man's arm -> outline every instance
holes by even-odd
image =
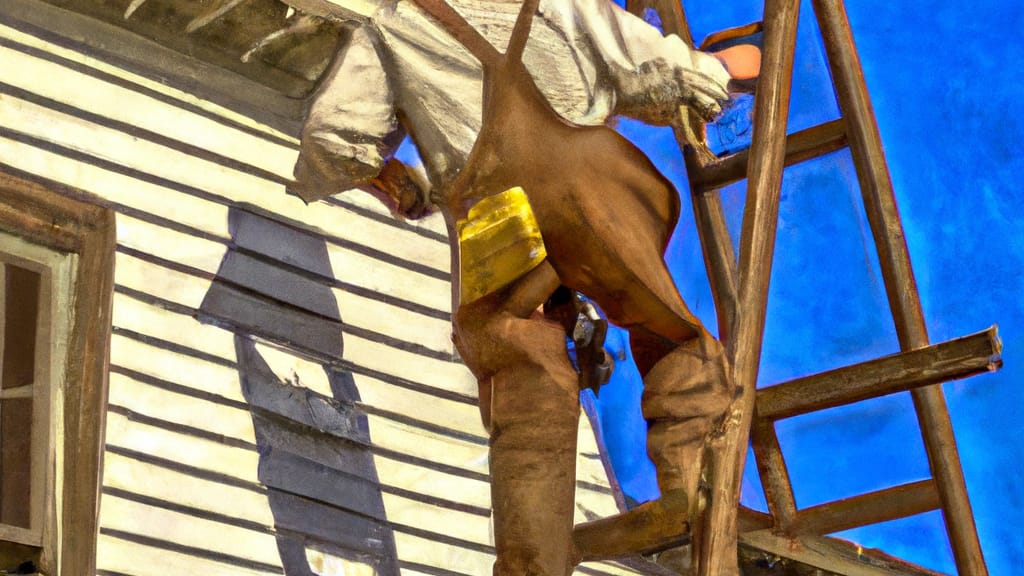
[[[668,125],[679,120],[679,107],[684,106],[695,111],[708,121],[720,112],[722,104],[728,100],[727,86],[730,76],[720,61],[713,56],[693,49],[675,35],[664,36],[655,28],[636,16],[620,8],[610,0],[574,0],[580,24],[590,38],[615,88],[616,98],[615,112],[653,124]]]
[[[353,30],[350,39],[335,58],[312,102],[302,133],[299,156],[294,171],[294,180],[288,187],[289,192],[309,203],[353,188],[364,189],[378,197],[396,213],[406,217],[421,217],[429,211],[428,188],[408,167],[391,157],[405,134],[396,118],[393,94],[389,85],[386,71],[377,50],[375,35],[367,25],[360,25]]]

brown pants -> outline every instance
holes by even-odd
[[[479,380],[482,417],[491,434],[490,462],[497,554],[495,576],[562,576],[570,573],[579,559],[572,546],[577,426],[579,415],[578,379],[566,353],[564,328],[535,311],[561,281],[547,261],[508,288],[459,308],[455,318],[456,342],[464,360]],[[691,495],[696,492],[704,440],[714,420],[729,404],[721,346],[701,328],[683,342],[673,342],[639,324],[630,326],[631,348],[644,378],[643,413],[649,424],[648,452],[656,466],[661,491],[684,489]],[[692,317],[685,321],[700,327]]]

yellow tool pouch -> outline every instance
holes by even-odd
[[[457,221],[461,259],[461,303],[468,303],[501,289],[524,275],[542,262],[547,255],[539,227],[525,192],[518,186],[501,193],[482,199],[470,209],[466,219]]]

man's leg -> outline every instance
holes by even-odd
[[[490,460],[492,500],[497,558],[493,573],[497,576],[566,576],[577,562],[571,546],[575,487],[576,442],[579,412],[578,379],[566,353],[564,328],[535,311],[559,284],[554,272],[546,262],[508,289],[459,308],[456,317],[456,340],[463,358],[486,388],[489,379],[491,389],[489,417],[491,441]]]
[[[683,490],[691,499],[690,512],[696,513],[697,492],[704,444],[714,422],[727,408],[732,398],[727,385],[727,369],[723,346],[702,328],[698,337],[677,343],[639,327],[631,329],[631,348],[645,382],[641,408],[648,425],[647,450],[656,467],[658,483],[662,494],[675,490]]]

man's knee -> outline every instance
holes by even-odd
[[[665,420],[686,420],[696,418],[715,419],[725,412],[733,398],[729,365],[724,349],[718,341],[711,336],[686,341],[661,359],[653,368],[645,379],[642,406],[644,416],[648,421]]]

